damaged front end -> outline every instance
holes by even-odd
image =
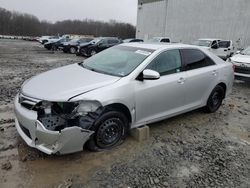
[[[62,102],[34,101],[27,97],[24,96],[20,97],[16,97],[15,102],[16,124],[17,129],[19,133],[29,146],[34,147],[45,153],[50,154],[64,154],[76,152],[82,150],[85,143],[90,137],[94,133],[91,129],[96,120],[100,115],[102,113],[103,109],[102,105],[97,101]],[[32,102],[36,103],[34,106]]]

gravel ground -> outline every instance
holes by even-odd
[[[147,141],[140,143],[130,138],[122,145],[110,151],[95,153],[87,151],[65,156],[48,156],[34,149],[27,147],[18,135],[14,127],[13,98],[24,81],[29,78],[39,73],[61,66],[82,61],[81,57],[60,52],[51,53],[45,50],[38,43],[20,41],[0,40],[0,168],[0,187],[117,187],[198,187],[250,187],[250,87],[250,83],[235,81],[233,92],[224,102],[219,111],[213,114],[205,114],[200,109],[183,115],[150,125],[150,137]]]

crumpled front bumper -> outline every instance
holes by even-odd
[[[18,102],[18,97],[16,97],[14,105],[16,118],[15,117],[15,122],[16,128],[18,132],[25,142],[31,147],[36,148],[41,151],[47,154],[66,154],[75,152],[82,151],[85,143],[94,132],[92,131],[83,129],[79,127],[70,127],[63,129],[60,131],[51,131],[46,129],[41,122],[37,120],[37,111],[29,110],[21,106]]]

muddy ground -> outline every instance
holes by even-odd
[[[140,143],[129,137],[123,145],[110,151],[95,153],[87,151],[65,156],[48,156],[34,149],[27,147],[17,133],[14,126],[13,99],[21,85],[25,80],[39,73],[61,66],[82,61],[83,58],[60,52],[49,52],[42,48],[38,43],[21,41],[0,40],[0,168],[0,187],[53,187],[57,188],[72,187],[156,187],[250,187],[250,84],[236,81],[232,93],[225,101],[221,109],[213,114],[205,114],[200,109],[183,115],[150,125],[150,140]]]

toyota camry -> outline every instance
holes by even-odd
[[[155,122],[181,114],[195,109],[202,108],[207,112],[212,113],[218,110],[226,96],[231,92],[234,78],[233,65],[222,60],[205,49],[195,46],[179,44],[167,44],[125,43],[108,49],[87,59],[83,62],[62,67],[43,73],[28,80],[23,84],[15,99],[16,130],[28,145],[48,154],[66,154],[81,151],[85,145],[92,151],[100,151],[112,148],[122,143],[128,135],[128,131],[143,125]]]

